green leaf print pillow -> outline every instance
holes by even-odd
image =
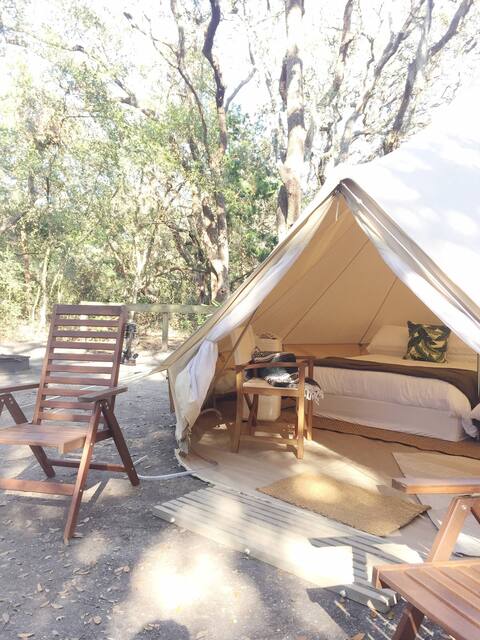
[[[446,362],[446,358],[448,339],[451,332],[449,328],[443,325],[418,324],[408,321],[409,340],[406,353],[403,359],[409,359],[419,361],[425,361],[437,363],[442,363]]]

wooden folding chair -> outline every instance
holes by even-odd
[[[0,479],[0,489],[72,496],[64,531],[65,544],[74,534],[80,505],[89,469],[126,473],[132,485],[139,485],[139,480],[119,425],[114,413],[115,396],[127,390],[125,386],[117,387],[126,318],[125,306],[95,305],[55,305],[40,381],[38,384],[26,384],[0,388],[0,412],[6,407],[16,424],[0,430],[0,445],[28,445],[48,478],[55,477],[54,466],[78,468],[75,484],[5,478]],[[112,437],[123,464],[91,462],[95,443]],[[12,392],[39,387],[32,421],[28,422],[22,410],[14,398]],[[81,460],[49,458],[43,448],[56,447],[61,455],[82,447]]]
[[[480,559],[450,560],[451,555],[466,518],[471,513],[480,524],[480,496],[470,496],[480,493],[480,477],[471,477],[448,480],[403,478],[393,480],[394,487],[410,494],[466,494],[453,499],[425,563],[421,564],[410,564],[386,565],[374,567],[373,574],[373,583],[378,587],[388,587],[400,594],[407,602],[392,640],[415,640],[425,616],[440,626],[457,640],[478,640],[480,636]]]

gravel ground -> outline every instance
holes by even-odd
[[[0,494],[0,639],[7,640],[21,638],[71,640],[101,639],[120,640],[148,639],[187,640],[384,640],[392,637],[401,606],[387,616],[371,613],[367,608],[348,601],[268,565],[165,522],[152,515],[151,506],[201,487],[204,483],[191,477],[161,482],[143,482],[139,488],[133,488],[122,478],[91,471],[79,519],[78,536],[67,546],[63,546],[62,535],[65,513],[65,498],[24,494]],[[173,416],[169,412],[167,389],[162,374],[131,382],[128,393],[118,399],[117,413],[134,459],[147,456],[137,467],[144,474],[170,473],[178,469],[174,454]],[[42,477],[27,448],[2,447],[0,451],[0,464],[3,474],[33,479]],[[117,455],[108,440],[96,446],[97,457],[114,461]],[[31,416],[33,393],[24,391],[16,397]],[[448,637],[430,627],[423,630],[422,638],[433,640]],[[67,469],[58,471],[59,478],[71,481],[74,475]],[[4,415],[1,424],[8,424]]]

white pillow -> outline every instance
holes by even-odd
[[[368,353],[403,357],[406,352],[409,338],[409,334],[407,326],[384,325],[377,331],[371,340],[367,348]]]
[[[476,352],[471,348],[457,336],[452,333],[448,340],[447,357],[452,357],[463,358],[467,357],[468,359],[476,357]]]

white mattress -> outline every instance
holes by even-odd
[[[458,389],[445,381],[425,378],[418,378],[401,374],[370,371],[360,371],[330,368],[315,367],[314,377],[325,393],[326,401],[314,409],[316,414],[356,421],[367,426],[381,426],[378,422],[384,422],[384,428],[454,440],[462,439],[461,427],[470,436],[477,438],[478,432],[471,419],[471,407],[468,398]],[[405,365],[403,358],[376,354],[369,354],[365,356],[358,356],[352,359]],[[432,365],[438,367],[446,367],[476,370],[475,359],[451,359],[446,363]],[[408,361],[409,366],[432,366],[429,362]],[[352,398],[368,402],[353,402]],[[356,405],[358,409],[358,416],[354,414]],[[415,413],[414,408],[423,410]],[[449,434],[449,424],[453,431]],[[344,401],[342,406],[342,398],[349,398]]]

